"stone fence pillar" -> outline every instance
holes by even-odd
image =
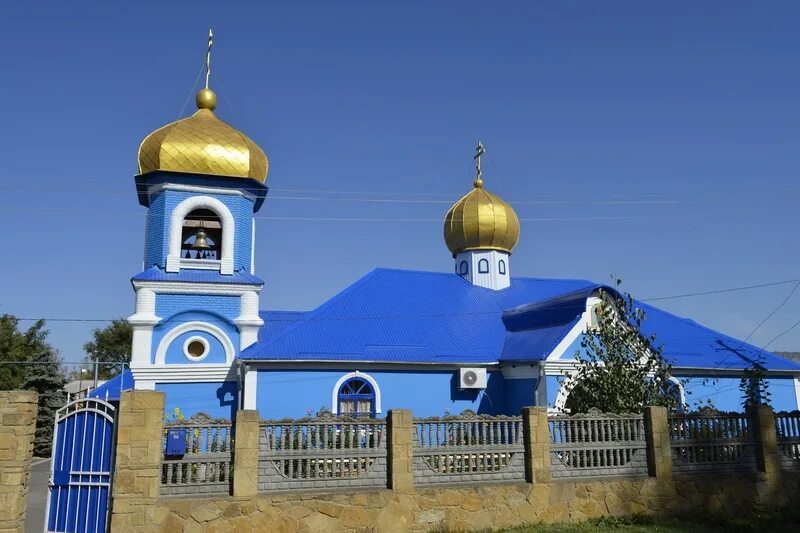
[[[671,451],[669,430],[667,408],[660,406],[651,406],[645,408],[644,414],[645,434],[647,453],[648,472],[651,477],[669,479],[672,475],[672,451]]]
[[[38,395],[31,391],[0,391],[0,532],[23,532],[26,515],[26,504],[27,490],[33,453],[33,444],[38,406]]]
[[[387,422],[388,437],[387,442],[387,452],[388,484],[390,489],[401,491],[410,491],[414,489],[413,470],[413,421],[411,411],[404,409],[393,409],[388,411]]]
[[[778,450],[775,417],[773,410],[768,405],[752,405],[747,407],[747,413],[749,417],[753,433],[755,447],[756,463],[758,471],[767,473],[770,478],[777,478],[780,473],[780,458]]]
[[[233,453],[233,497],[253,497],[258,495],[259,434],[259,426],[260,418],[258,410],[240,410],[236,412],[235,425],[235,443]]]
[[[526,479],[529,483],[544,482],[550,481],[551,477],[550,456],[550,437],[546,407],[525,407],[522,411],[523,434],[525,453],[525,461]]]
[[[122,392],[119,411],[115,470],[113,488],[113,501],[111,527],[111,531],[140,532],[150,532],[156,529],[156,509],[160,492],[163,437],[163,423],[165,399],[164,393],[145,390],[134,390]]]

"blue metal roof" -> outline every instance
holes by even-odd
[[[800,365],[774,354],[710,329],[686,318],[680,317],[642,302],[634,304],[645,311],[646,317],[641,326],[642,333],[647,336],[655,334],[657,346],[662,345],[664,357],[675,367],[717,370],[740,370],[751,367],[755,361],[772,371],[800,370]],[[593,285],[543,301],[535,302],[507,311],[502,317],[507,329],[506,340],[501,360],[528,361],[539,361],[545,359],[560,341],[574,326],[585,309],[587,298],[598,289],[613,291],[609,286]]]
[[[361,361],[408,363],[467,363],[480,364],[497,363],[502,352],[506,330],[502,318],[502,311],[530,302],[547,299],[595,284],[587,281],[522,278],[513,278],[509,288],[496,291],[475,286],[455,274],[385,269],[376,269],[313,311],[304,314],[302,318],[279,333],[267,337],[243,351],[239,358],[248,360]]]
[[[130,390],[134,388],[134,378],[132,372],[126,369],[121,373],[90,392],[89,397],[115,401],[119,400],[121,392],[126,390]]]
[[[230,275],[224,275],[214,270],[190,269],[182,269],[176,273],[167,272],[155,265],[132,277],[132,281],[168,281],[198,283],[233,284],[252,285],[264,285],[263,280],[242,269]]]
[[[296,311],[260,311],[259,316],[264,321],[264,325],[259,329],[258,340],[259,342],[272,336],[285,329],[292,324],[298,321],[304,314],[304,312]]]

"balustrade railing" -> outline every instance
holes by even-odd
[[[668,421],[674,473],[684,473],[702,471],[750,471],[756,468],[753,436],[748,415],[739,413],[721,413],[708,408],[695,413],[670,416]]]
[[[386,487],[386,420],[335,417],[329,413],[318,413],[318,417],[298,420],[264,421],[260,424],[259,490],[300,490],[312,488],[356,487]]]
[[[796,469],[800,468],[800,411],[795,411],[791,412],[780,412],[775,415],[776,428],[778,449],[780,454],[781,465],[786,468],[792,469]]]
[[[170,421],[165,423],[162,445],[165,454],[162,459],[161,495],[174,495],[228,492],[230,487],[231,463],[233,444],[231,421],[213,419],[202,413],[182,421]],[[185,440],[185,453],[172,456],[166,454],[167,442],[169,438]]]
[[[643,416],[639,414],[604,414],[597,410],[592,410],[587,413],[570,416],[565,414],[554,415],[549,417],[548,421],[550,436],[551,471],[554,478],[560,478],[623,475],[647,475],[646,442]]]
[[[466,411],[460,415],[452,417],[415,419],[413,424],[414,464],[414,483],[425,484],[484,481],[525,480],[522,417],[493,416],[479,416],[470,411]]]

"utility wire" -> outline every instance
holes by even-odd
[[[408,315],[396,315],[332,317],[323,320],[369,320],[402,319],[460,316],[496,315],[506,310],[499,309],[494,311],[478,312],[428,313]],[[647,299],[642,299],[641,301],[663,300],[675,298],[682,298],[740,291],[773,286],[800,281],[799,279],[792,279],[777,282],[752,285],[716,290]],[[27,317],[15,317],[20,321],[28,321],[45,320],[51,322],[109,322],[113,320],[105,318],[77,318],[55,317],[41,317],[37,318]],[[299,319],[278,319],[270,319],[270,322],[295,322]],[[572,305],[557,305],[549,308],[554,309],[573,307]],[[300,313],[307,313],[313,311],[296,311]],[[698,328],[707,329],[703,325]]]

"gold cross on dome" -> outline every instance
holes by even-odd
[[[481,165],[481,156],[485,154],[485,149],[481,142],[479,141],[476,147],[476,152],[473,158],[475,162],[476,174],[476,182],[480,180],[482,176]]]
[[[211,70],[211,51],[213,43],[213,34],[212,29],[209,29],[208,44],[205,64],[206,70],[205,88],[208,89],[209,87],[209,81]]]

